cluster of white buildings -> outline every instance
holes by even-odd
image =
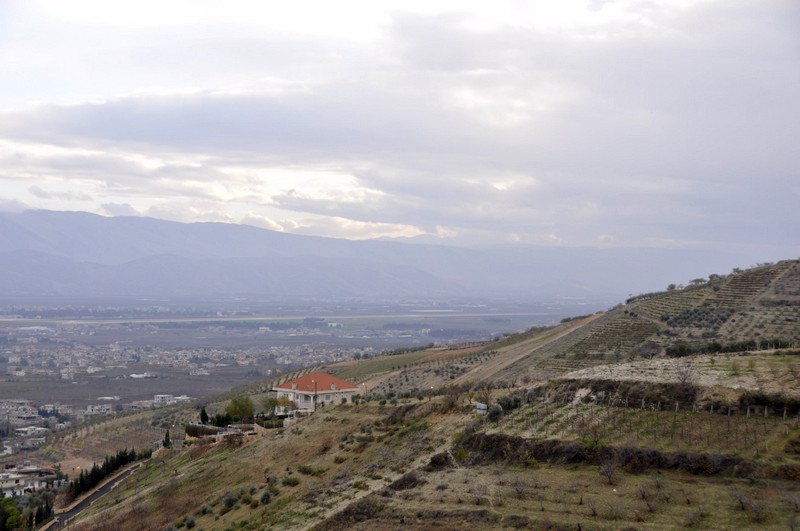
[[[187,395],[157,394],[151,399],[122,404],[114,404],[120,400],[120,396],[108,396],[98,397],[99,403],[91,404],[82,409],[77,409],[57,403],[43,405],[39,409],[32,401],[21,399],[0,400],[0,435],[5,434],[6,439],[0,445],[0,457],[12,455],[22,451],[34,450],[45,445],[49,436],[54,432],[68,428],[68,421],[63,417],[68,417],[80,420],[86,417],[101,415],[110,415],[120,411],[138,411],[188,402],[193,399]]]
[[[186,395],[175,396],[171,394],[155,394],[153,401],[153,407],[163,407],[174,404],[181,403],[190,402],[192,399]]]
[[[60,482],[57,477],[54,471],[31,465],[30,461],[24,461],[23,465],[9,466],[0,470],[0,497],[13,497],[20,496],[28,492],[32,492],[38,489],[47,487],[60,486]]]

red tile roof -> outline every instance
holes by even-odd
[[[356,385],[324,372],[314,372],[275,386],[275,389],[290,390],[294,389],[306,392],[315,392],[315,383],[317,393],[333,390],[348,390],[357,389]],[[297,386],[293,388],[293,383]]]

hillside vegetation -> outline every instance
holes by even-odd
[[[787,261],[691,282],[689,287],[638,296],[607,312],[571,319],[555,327],[537,328],[482,345],[421,351],[332,366],[325,368],[364,387],[359,403],[326,407],[288,427],[248,436],[228,436],[221,440],[187,439],[183,446],[163,451],[80,517],[75,529],[345,529],[499,529],[634,529],[696,528],[701,529],[800,529],[800,262]],[[260,396],[269,384],[234,391]],[[476,401],[490,405],[486,417],[475,415]]]

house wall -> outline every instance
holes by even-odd
[[[277,398],[284,397],[294,402],[296,409],[305,410],[314,410],[314,393],[310,393],[294,390],[277,390]],[[316,400],[318,405],[333,404],[340,404],[342,398],[346,398],[348,402],[352,401],[352,397],[356,392],[356,390],[333,390],[317,392]]]

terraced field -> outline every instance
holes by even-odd
[[[787,301],[795,302],[800,300],[800,265],[796,262],[791,264],[781,276],[774,281],[772,289],[768,292],[767,296],[771,298],[781,299]]]
[[[624,363],[595,365],[560,374],[559,379],[651,382],[679,382],[685,373],[691,383],[700,386],[699,402],[725,401],[745,391],[759,391],[769,394],[779,394],[800,399],[800,356],[782,354],[773,350],[753,353],[732,355],[728,354],[694,356],[687,358],[662,358],[650,360],[640,360]]]
[[[455,383],[456,379],[470,371],[474,368],[488,362],[499,353],[495,349],[477,353],[463,354],[459,357],[417,362],[409,366],[394,366],[400,370],[383,378],[372,379],[366,380],[365,385],[369,393],[393,393],[397,395],[407,395],[416,397],[427,396],[432,388],[438,388],[449,383]]]
[[[758,267],[723,278],[718,278],[704,286],[658,294],[632,301],[628,306],[631,313],[665,324],[670,335],[689,340],[719,340],[732,342],[751,338],[778,339],[794,341],[800,340],[800,265],[795,261],[787,261],[772,265]]]
[[[771,307],[757,307],[738,312],[720,328],[719,333],[722,338],[729,340],[736,340],[747,337],[760,337],[766,339],[782,339],[800,341],[800,306],[775,306]]]
[[[732,275],[722,284],[721,288],[706,299],[707,304],[735,309],[745,306],[750,300],[767,291],[770,283],[788,271],[792,267],[788,261],[771,266],[754,268],[739,274]]]
[[[711,289],[707,288],[701,288],[699,289],[692,289],[672,291],[668,292],[642,300],[635,301],[629,305],[631,311],[643,317],[656,321],[663,321],[682,312],[692,309],[700,305],[711,294]]]
[[[593,358],[601,357],[609,352],[620,354],[619,359],[658,331],[658,325],[649,320],[636,316],[632,316],[625,314],[621,315],[617,312],[598,322],[589,335],[572,345],[566,352],[577,358]]]
[[[798,458],[792,454],[784,454],[783,449],[789,439],[788,434],[800,429],[800,419],[795,415],[784,417],[781,412],[768,410],[765,416],[763,408],[753,408],[749,413],[724,410],[713,412],[708,408],[658,409],[657,404],[646,404],[644,408],[618,407],[592,403],[588,404],[560,405],[549,401],[520,408],[506,417],[496,428],[498,432],[511,433],[527,438],[586,439],[616,446],[646,447],[662,451],[687,451],[734,455],[755,458],[763,454],[783,454],[783,463],[798,463]]]

